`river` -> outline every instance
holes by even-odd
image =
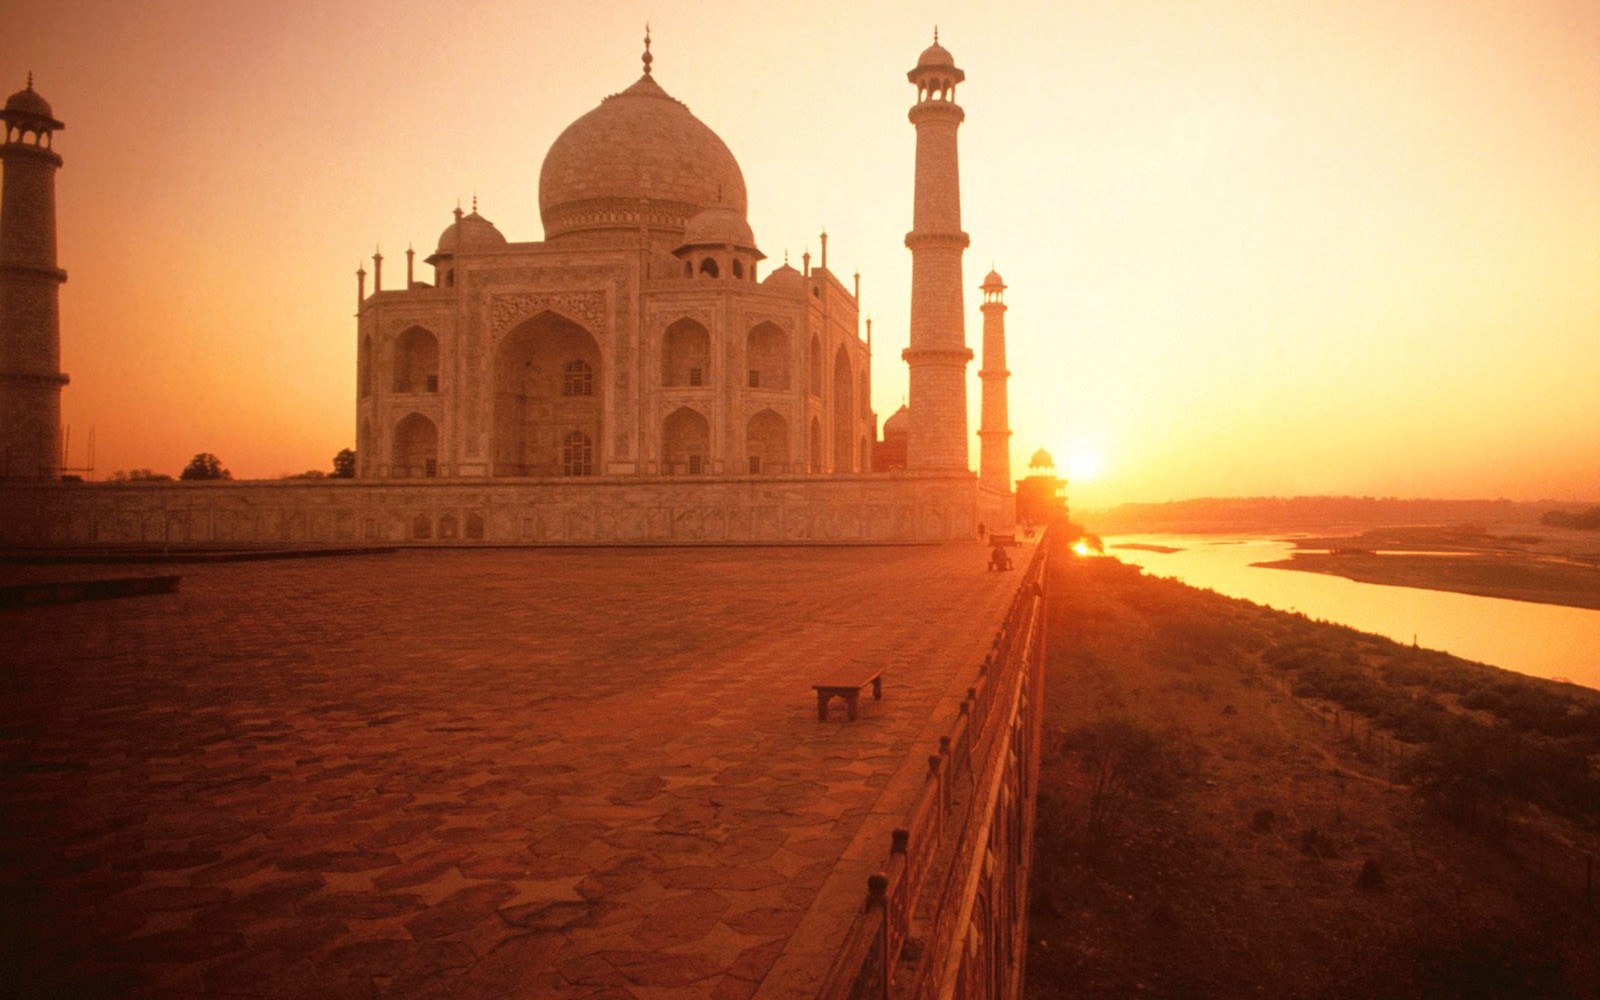
[[[1155,535],[1107,536],[1107,553],[1156,575],[1176,578],[1190,585],[1380,635],[1535,676],[1565,679],[1600,690],[1600,611],[1352,581],[1322,574],[1255,567],[1250,564],[1288,558],[1295,548],[1290,542],[1254,536]],[[1130,544],[1162,546],[1182,549],[1174,554],[1113,547]]]

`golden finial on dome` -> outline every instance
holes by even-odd
[[[642,58],[644,75],[649,76],[652,72],[651,65],[653,61],[653,57],[650,50],[651,43],[651,39],[649,23],[647,21],[644,42],[645,48]]]

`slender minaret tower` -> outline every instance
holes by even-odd
[[[902,353],[909,367],[908,467],[915,470],[968,470],[966,370],[973,356],[964,337],[962,257],[970,238],[961,229],[957,131],[965,113],[954,102],[955,85],[965,79],[950,53],[938,44],[936,31],[933,45],[924,51],[907,78],[917,87],[918,101],[908,114],[917,134],[913,229],[904,240],[913,257],[909,347]]]
[[[0,114],[6,132],[0,150],[3,192],[0,198],[0,478],[55,481],[60,477],[60,391],[69,379],[60,372],[59,289],[67,274],[56,266],[55,172],[64,162],[51,148],[52,134],[65,126],[53,117],[51,106],[33,90],[31,74],[26,89],[11,95]]]
[[[978,434],[980,441],[979,489],[1006,496],[1011,490],[1009,455],[1009,440],[1012,433],[1009,429],[1007,383],[1010,373],[1006,367],[1004,283],[999,274],[992,269],[981,284],[983,323],[982,367],[980,371],[982,419]]]

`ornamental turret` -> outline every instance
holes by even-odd
[[[69,380],[60,370],[59,289],[67,274],[57,266],[54,176],[64,161],[52,148],[53,133],[64,128],[46,101],[34,91],[30,73],[27,88],[12,95],[0,112],[5,141],[0,146],[3,194],[0,198],[0,429],[0,478],[55,481],[61,475],[60,391]]]
[[[956,471],[968,469],[966,370],[973,356],[964,339],[962,257],[970,238],[961,228],[957,133],[965,113],[954,102],[955,86],[965,79],[950,53],[938,44],[936,31],[933,45],[924,51],[907,77],[917,90],[918,100],[908,115],[917,132],[913,227],[904,240],[913,257],[909,345],[903,354],[909,369],[909,417],[908,466],[912,469]]]

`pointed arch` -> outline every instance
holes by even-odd
[[[746,432],[746,446],[749,474],[778,474],[788,471],[789,455],[789,440],[788,423],[778,412],[768,408],[755,413],[748,422]]]
[[[583,325],[547,309],[515,326],[505,335],[495,349],[492,438],[493,476],[557,476],[565,474],[565,444],[569,434],[580,431],[593,443],[602,442],[603,402],[604,371],[600,349],[594,336]],[[591,472],[599,457],[591,452]]]
[[[767,321],[757,325],[750,330],[746,340],[747,383],[749,388],[786,390],[790,388],[790,347],[788,335],[774,323]]]
[[[433,421],[420,413],[413,412],[402,418],[395,426],[390,461],[390,477],[395,478],[432,478],[438,475],[438,453],[439,437],[437,427]]]
[[[709,384],[711,372],[711,338],[707,327],[685,316],[667,326],[662,343],[662,386],[699,386]]]
[[[813,474],[821,473],[823,466],[823,430],[820,418],[814,416],[811,420],[809,430],[808,471]]]
[[[699,475],[710,472],[710,427],[706,417],[691,407],[679,407],[666,417],[662,425],[662,444],[661,467],[663,472],[670,475],[683,474]]]
[[[809,372],[809,389],[811,394],[818,397],[822,395],[824,379],[823,370],[822,343],[818,336],[813,335],[810,341],[810,349],[808,354]]]
[[[848,472],[854,469],[854,414],[853,393],[854,379],[847,350],[842,344],[836,352],[833,362],[832,399],[833,445],[833,458],[832,467],[834,472]]]
[[[439,384],[439,353],[438,340],[432,332],[420,326],[411,326],[395,339],[391,355],[392,391],[396,393],[420,393],[437,392]]]

